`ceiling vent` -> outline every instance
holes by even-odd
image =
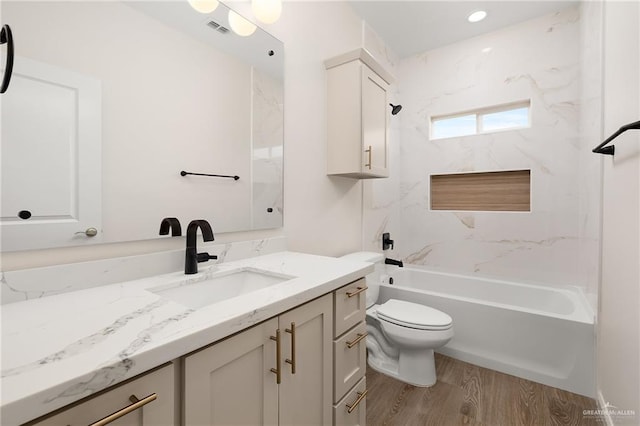
[[[210,27],[223,34],[229,32],[229,29],[221,25],[214,21],[210,21],[206,24]]]

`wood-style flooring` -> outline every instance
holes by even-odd
[[[573,425],[580,426],[603,425],[602,420],[583,415],[583,410],[596,410],[598,405],[593,399],[463,362],[436,353],[437,384],[429,388],[420,388],[401,382],[368,368],[367,373],[367,426],[455,426],[460,425],[483,426],[538,426]]]

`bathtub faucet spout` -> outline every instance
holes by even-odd
[[[403,267],[403,262],[400,260],[396,260],[388,258],[385,258],[385,264],[393,265],[401,267]]]

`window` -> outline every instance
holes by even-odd
[[[480,134],[498,131],[530,127],[530,100],[527,101],[481,109],[479,110],[431,118],[431,140],[472,135]]]

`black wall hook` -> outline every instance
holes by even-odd
[[[617,131],[604,141],[592,150],[592,152],[607,155],[615,155],[615,145],[604,146],[626,131],[634,129],[636,130],[640,130],[640,120],[623,126]]]
[[[2,81],[0,85],[0,94],[5,93],[8,88],[11,79],[13,67],[14,57],[14,47],[12,33],[9,25],[4,25],[0,31],[0,44],[7,44],[7,54],[5,66],[5,72]]]

